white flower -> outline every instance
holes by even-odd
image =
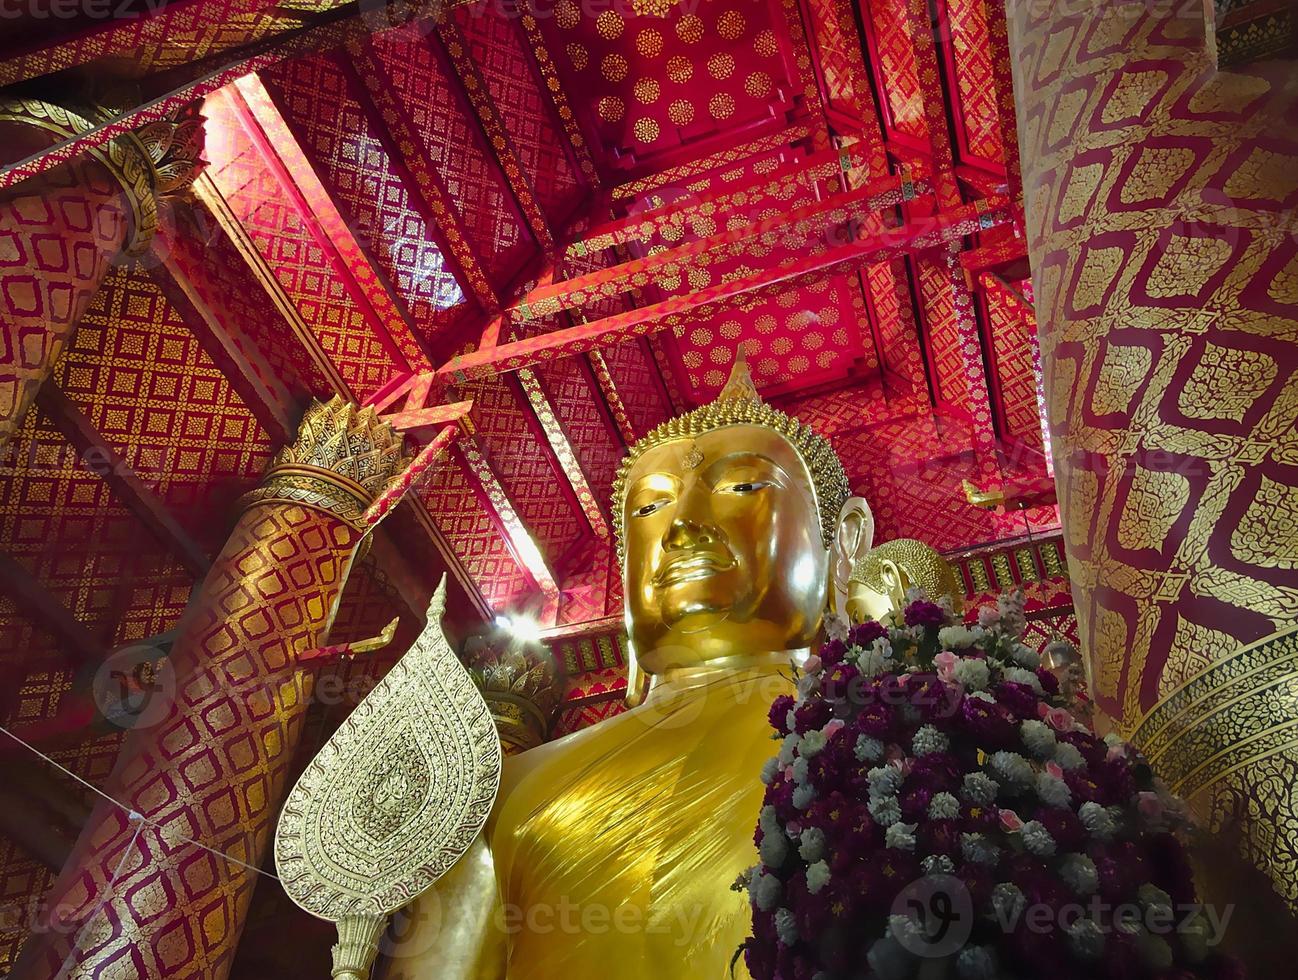
[[[805,861],[810,862],[817,861],[825,852],[826,837],[820,828],[807,828],[800,836],[799,856]]]
[[[916,844],[915,833],[917,824],[908,824],[897,822],[887,827],[885,838],[886,847],[904,850],[913,850]]]
[[[759,849],[759,855],[764,865],[774,869],[780,868],[788,857],[789,845],[787,839],[783,833],[764,833]]]
[[[779,821],[776,808],[772,805],[763,805],[759,813],[759,825],[763,832],[767,834],[783,832]]]
[[[761,911],[771,911],[778,904],[782,891],[782,883],[778,876],[767,872],[765,868],[758,867],[753,874],[749,890],[752,902]]]
[[[832,640],[836,640],[841,642],[846,640],[849,632],[849,625],[847,621],[835,613],[828,613],[824,619],[824,624],[827,637]]]
[[[928,811],[929,819],[942,820],[955,819],[959,813],[959,801],[952,795],[945,792],[939,792],[931,798]]]
[[[800,757],[794,761],[792,768],[794,782],[799,785],[808,783],[809,777],[809,763],[807,759]]]
[[[884,827],[889,827],[899,821],[901,817],[900,804],[895,796],[885,796],[883,797],[872,797],[868,804],[868,809],[876,823]]]
[[[984,660],[975,658],[962,658],[955,665],[953,671],[953,678],[967,690],[977,691],[985,689],[988,685],[990,678],[989,668]]]
[[[915,755],[920,756],[943,752],[949,747],[949,741],[946,735],[930,725],[923,725],[916,732],[912,740],[912,747]]]
[[[1000,594],[997,599],[997,610],[1001,627],[1004,632],[1017,637],[1026,629],[1026,619],[1024,613],[1025,596],[1021,589],[1016,589],[1010,592]]]
[[[859,735],[854,750],[854,755],[859,762],[876,761],[884,756],[885,748],[880,740],[864,735]]]
[[[1031,688],[1039,695],[1043,693],[1040,681],[1035,672],[1018,667],[1009,667],[1004,670],[1003,675],[1004,680],[1025,685]]]
[[[1061,742],[1056,745],[1054,760],[1062,768],[1066,770],[1075,770],[1085,767],[1085,761],[1079,750],[1071,744]]]
[[[886,637],[879,637],[874,640],[869,648],[861,651],[858,660],[859,668],[863,676],[867,678],[877,676],[890,668],[893,655],[892,645]]]
[[[1035,773],[1029,762],[1019,754],[1005,751],[997,751],[988,759],[988,766],[997,779],[1003,784],[1019,789],[1025,789],[1032,785]]]
[[[1031,820],[1023,824],[1021,835],[1025,848],[1031,853],[1039,857],[1048,857],[1054,854],[1056,849],[1056,841],[1040,821]]]
[[[989,692],[984,690],[982,691],[970,691],[967,696],[971,698],[977,699],[986,703],[996,703],[996,698]]]
[[[1020,728],[1020,734],[1027,749],[1032,755],[1042,759],[1048,759],[1053,756],[1056,744],[1056,737],[1052,729],[1041,721],[1033,720],[1028,720],[1021,723]]]
[[[1019,666],[1034,671],[1040,666],[1041,660],[1040,655],[1029,647],[1021,643],[1015,643],[1010,649],[1010,658]]]
[[[1143,931],[1136,939],[1136,945],[1139,956],[1151,970],[1160,973],[1172,969],[1174,958],[1170,945],[1162,938]]]
[[[798,933],[794,914],[788,908],[779,908],[775,914],[775,923],[778,939],[781,945],[792,946],[798,942]]]
[[[761,781],[766,785],[770,785],[775,782],[781,770],[779,759],[775,757],[771,757],[764,764],[761,774]]]
[[[975,946],[967,946],[958,953],[956,960],[956,971],[960,980],[996,980],[999,975],[997,960],[993,951],[989,947]]]
[[[870,769],[867,775],[870,797],[882,797],[894,794],[899,790],[903,779],[901,771],[892,765],[884,765]]]
[[[991,865],[995,865],[999,857],[999,849],[989,841],[987,837],[980,833],[962,833],[960,839],[962,855],[966,861]]]
[[[1138,888],[1137,897],[1141,905],[1148,911],[1156,913],[1162,917],[1170,919],[1172,910],[1172,899],[1165,891],[1150,883],[1145,883]]]
[[[819,893],[828,883],[831,877],[828,864],[821,859],[809,865],[806,876],[808,891],[814,895]]]
[[[801,737],[795,733],[791,733],[782,740],[780,751],[777,757],[779,766],[782,768],[792,764],[795,753],[798,748]]]
[[[1069,938],[1069,944],[1074,953],[1081,959],[1090,960],[1098,959],[1103,953],[1104,945],[1104,933],[1100,926],[1094,920],[1086,918],[1080,918],[1066,927]]]
[[[785,727],[788,731],[792,732],[796,731],[796,710],[792,708],[786,712],[785,721]]]
[[[928,855],[922,859],[921,866],[925,875],[950,875],[955,873],[955,864],[948,855]]]
[[[794,807],[801,810],[808,808],[814,800],[816,796],[816,792],[814,787],[808,784],[796,786],[792,794],[792,802]]]
[[[975,644],[975,633],[964,625],[955,625],[942,628],[938,633],[939,643],[945,648],[951,650],[968,648]]]
[[[1037,775],[1036,784],[1036,792],[1043,802],[1048,806],[1056,808],[1064,808],[1069,806],[1071,801],[1071,793],[1067,785],[1060,779],[1046,772]]]
[[[992,890],[992,904],[999,920],[1005,923],[1012,923],[1021,915],[1026,906],[1026,898],[1022,892],[1017,886],[1007,882],[998,884]]]
[[[1093,894],[1098,887],[1098,873],[1093,861],[1089,857],[1079,854],[1069,854],[1062,859],[1060,866],[1060,876],[1075,892],[1084,897]]]
[[[1112,818],[1105,808],[1094,802],[1084,802],[1078,811],[1078,815],[1087,831],[1096,838],[1102,841],[1110,839],[1115,831],[1115,825]]]
[[[976,805],[985,806],[994,802],[1000,785],[985,774],[980,772],[965,774],[961,791],[963,796]]]
[[[799,701],[805,700],[820,689],[819,680],[819,676],[809,673],[803,673],[799,678],[796,687],[797,696]]]
[[[827,738],[822,730],[812,730],[803,734],[798,749],[799,755],[805,759],[813,758],[826,746]]]

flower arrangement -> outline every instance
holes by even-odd
[[[741,950],[754,980],[945,977],[962,980],[1231,979],[1243,976],[1236,962],[1213,952],[1221,923],[1196,904],[1190,870],[1176,833],[1186,825],[1185,808],[1165,790],[1133,748],[1112,736],[1100,739],[1070,712],[1054,675],[1040,667],[1038,654],[1021,641],[1025,623],[1021,595],[1007,595],[966,626],[949,609],[910,592],[903,613],[854,627],[831,623],[828,640],[797,677],[797,696],[777,697],[768,715],[781,748],[764,768],[765,797],[755,837],[761,861],[735,884],[749,895],[754,931]]]

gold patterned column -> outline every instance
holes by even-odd
[[[324,643],[356,553],[370,526],[362,520],[366,507],[400,476],[407,463],[400,436],[373,413],[337,399],[311,404],[295,441],[276,456],[261,485],[244,497],[238,521],[183,622],[168,661],[174,686],[164,678],[162,692],[170,701],[159,718],[145,717],[127,736],[109,789],[144,819],[137,820],[110,804],[98,805],[49,897],[50,906],[72,909],[73,928],[29,940],[13,976],[28,978],[222,978],[228,974],[256,876],[250,868],[262,867],[311,692],[310,677],[296,668],[299,655]]]
[[[0,193],[0,447],[11,437],[67,342],[113,260],[121,253],[136,254],[146,249],[157,225],[159,199],[188,185],[201,167],[202,118],[195,103],[171,118],[117,138],[110,143]],[[0,99],[0,155],[13,162],[94,127],[107,115],[103,110],[67,108],[38,100]]]
[[[1143,743],[1171,730],[1161,719],[1188,697],[1189,719],[1209,700],[1233,691],[1244,726],[1204,719],[1184,731],[1197,742],[1178,764],[1170,750],[1158,757],[1219,828],[1234,822],[1245,837],[1243,848],[1298,910],[1298,740],[1294,658],[1276,660],[1268,684],[1235,682],[1260,654],[1257,642],[1298,622],[1298,293],[1298,73],[1293,62],[1270,61],[1216,71],[1201,0],[1153,4],[1120,3],[1056,4],[1008,0],[1032,264],[1055,462],[1077,612],[1096,701]]]

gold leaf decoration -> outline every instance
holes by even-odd
[[[436,882],[470,846],[487,820],[500,782],[502,751],[496,728],[484,698],[447,643],[439,624],[445,603],[445,580],[432,599],[424,630],[409,651],[340,726],[303,773],[284,805],[275,837],[276,868],[284,888],[294,902],[313,915],[333,921],[391,913],[405,905]]]

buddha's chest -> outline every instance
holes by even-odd
[[[738,875],[757,860],[752,838],[764,790],[757,774],[774,749],[765,724],[765,704],[711,704],[709,712],[689,726],[611,732],[609,745],[587,746],[550,772],[538,771],[520,789],[521,797],[510,800],[491,830],[511,944],[510,979],[594,975],[721,978],[728,975],[730,959],[749,931],[747,896],[731,889]]]

